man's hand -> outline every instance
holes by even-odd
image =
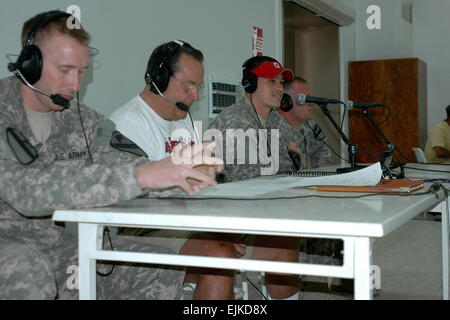
[[[433,147],[433,148],[437,157],[448,158],[450,158],[450,150],[448,150],[442,147],[437,146]]]
[[[139,183],[141,188],[160,189],[165,189],[178,186],[184,190],[187,194],[191,195],[195,192],[208,186],[217,184],[215,180],[215,173],[223,169],[223,160],[215,157],[211,156],[215,147],[215,142],[209,142],[199,145],[195,145],[188,148],[182,148],[180,144],[174,148],[172,156],[156,162],[148,163],[137,166],[137,172]]]
[[[222,171],[224,165],[200,165],[196,165],[194,169],[214,179],[216,178],[216,174]],[[189,178],[188,177],[187,181],[191,186],[195,192],[209,186],[203,182]],[[203,156],[212,157],[214,154],[215,148],[215,144],[211,143],[206,143],[203,145],[207,146],[203,149]]]

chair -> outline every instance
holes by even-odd
[[[413,148],[417,161],[417,162],[422,163],[427,163],[423,150],[420,148]],[[440,212],[440,205],[437,205],[437,206],[429,211],[428,212],[434,215],[437,213],[435,212]],[[424,212],[424,218],[427,214],[427,211]]]
[[[427,163],[427,161],[424,154],[423,150],[420,148],[412,148],[415,154],[417,162],[422,163]]]

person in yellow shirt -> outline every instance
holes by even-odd
[[[427,162],[441,163],[450,162],[450,104],[446,108],[447,117],[444,121],[440,122],[433,127],[430,132],[427,140],[424,153],[427,160]]]

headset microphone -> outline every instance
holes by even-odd
[[[157,90],[158,94],[167,101],[175,105],[178,109],[182,111],[187,112],[189,111],[189,107],[185,104],[184,103],[175,101],[163,95],[157,86],[152,80],[151,82],[156,90]],[[147,78],[146,79],[147,81]]]
[[[69,108],[70,101],[67,99],[58,94],[51,94],[34,87],[34,86],[29,83],[14,63],[9,63],[8,66],[8,71],[13,72],[16,76],[18,75],[25,85],[26,85],[33,90],[50,98],[54,104],[60,105],[61,106],[65,109]]]
[[[60,105],[61,106],[65,109],[69,108],[70,101],[67,99],[58,94],[51,94],[34,87],[34,86],[29,83],[14,63],[9,63],[8,66],[8,71],[13,72],[16,76],[18,75],[25,85],[26,85],[33,90],[50,98],[54,104]]]

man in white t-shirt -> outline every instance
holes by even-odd
[[[174,146],[180,143],[190,145],[199,142],[189,113],[189,109],[193,103],[199,99],[199,89],[203,82],[204,71],[203,66],[203,53],[188,44],[177,40],[162,44],[154,50],[149,60],[145,77],[146,85],[142,92],[112,114],[111,118],[116,124],[117,130],[138,145],[147,155],[149,159],[156,161],[169,156]],[[122,229],[121,234],[145,236],[147,241],[171,248],[180,254],[223,257],[239,257],[245,252],[245,248],[228,240],[228,236],[211,234],[164,230]],[[234,272],[229,270],[211,270],[200,268],[195,269],[189,268],[186,276],[185,281],[198,283],[194,294],[194,299],[233,299],[233,282]]]
[[[170,156],[174,147],[178,144],[191,145],[199,142],[188,111],[193,102],[199,100],[199,94],[198,90],[203,81],[203,69],[202,62],[203,58],[201,52],[192,48],[192,55],[186,54],[178,54],[180,62],[176,64],[177,68],[172,75],[166,77],[167,84],[163,83],[164,79],[156,74],[152,77],[151,73],[171,73],[163,70],[171,66],[160,67],[151,61],[161,62],[162,56],[167,55],[169,49],[165,48],[173,45],[175,53],[180,48],[185,48],[188,44],[180,47],[179,43],[171,42],[164,47],[155,49],[156,53],[152,55],[147,69],[146,78],[147,85],[142,92],[114,112],[110,117],[116,124],[117,130],[126,136],[139,146],[147,155],[150,160],[157,161]],[[157,83],[154,78],[159,79],[161,83]]]

